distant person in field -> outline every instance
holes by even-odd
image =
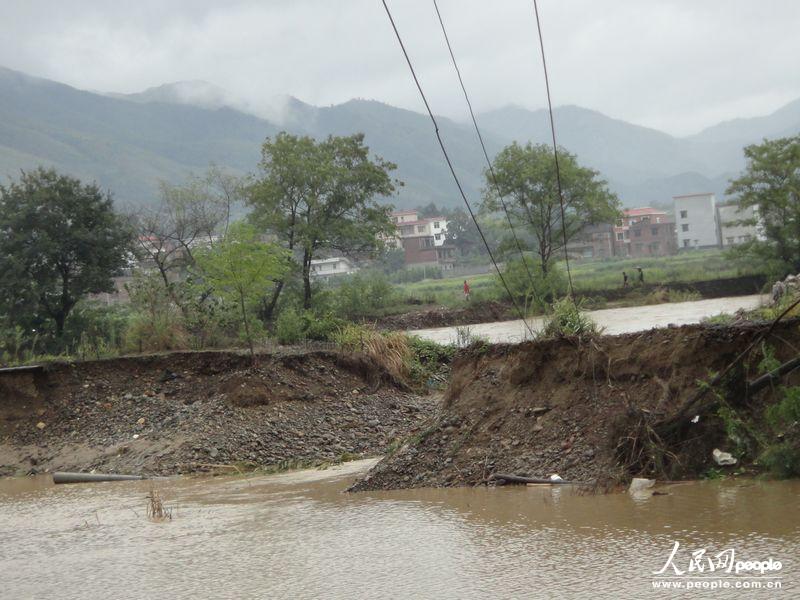
[[[643,271],[641,267],[637,267],[638,275],[638,279],[640,284],[644,284],[644,276]]]
[[[628,276],[626,272],[624,271],[622,272],[623,280],[623,288],[627,288],[628,286]]]
[[[470,297],[470,287],[467,281],[465,279],[463,286],[463,291],[465,299],[465,301],[469,301]]]

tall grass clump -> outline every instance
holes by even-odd
[[[157,521],[172,520],[172,510],[164,506],[163,500],[158,490],[153,486],[147,496],[148,503],[147,506],[147,515],[150,520]]]
[[[401,381],[407,380],[409,376],[412,352],[408,336],[401,332],[392,332],[382,333],[372,327],[353,324],[347,324],[339,329],[333,336],[333,341],[344,351],[361,353],[369,357],[384,368],[393,376]]]

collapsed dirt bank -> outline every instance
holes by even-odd
[[[348,455],[380,455],[397,436],[405,436],[433,411],[433,400],[410,393],[367,358],[324,351],[299,351],[261,356],[255,368],[246,356],[228,352],[178,353],[51,365],[43,371],[0,375],[0,475],[22,474],[32,471],[77,470],[163,474],[185,473],[210,469],[210,465],[244,463],[253,467],[293,462],[333,461]]]
[[[632,433],[636,415],[667,419],[698,391],[698,381],[708,381],[754,340],[765,326],[719,327],[696,325],[581,341],[565,339],[509,345],[475,345],[458,355],[452,367],[452,378],[441,410],[393,454],[383,460],[351,489],[355,490],[470,485],[484,483],[492,473],[510,473],[542,478],[555,474],[573,481],[617,480],[633,474],[637,466],[623,463],[621,444]],[[731,449],[722,419],[713,412],[688,425],[680,443],[668,449],[675,454],[670,478],[695,477],[715,465],[711,457],[713,448]],[[776,358],[784,360],[795,356],[800,337],[797,322],[780,324],[769,341]],[[767,390],[751,398],[738,398],[742,410],[758,413],[771,392]],[[756,353],[741,376],[753,378],[760,357]]]
[[[760,293],[766,282],[766,277],[761,275],[739,277],[687,283],[675,282],[664,285],[656,284],[634,285],[630,287],[592,291],[576,292],[576,298],[590,303],[586,306],[596,306],[599,299],[603,307],[607,301],[609,309],[617,303],[625,303],[632,305],[652,303],[652,296],[663,295],[666,299],[670,291],[698,294],[703,299],[707,299],[740,296]],[[376,320],[376,324],[383,330],[409,330],[461,326],[507,320],[517,319],[518,315],[510,302],[485,301],[475,302],[461,308],[429,307],[401,314],[384,316]]]

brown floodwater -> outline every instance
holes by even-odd
[[[566,486],[425,490],[348,494],[342,490],[374,461],[359,461],[334,468],[249,478],[199,478],[55,486],[45,477],[0,480],[0,598],[496,598],[675,597],[676,590],[653,590],[654,573],[666,564],[676,541],[681,544],[672,564],[685,574],[679,578],[671,565],[658,581],[727,585],[782,585],[782,589],[704,591],[692,597],[800,597],[800,512],[797,507],[800,482],[767,482],[740,480],[696,482],[660,488],[669,495],[634,497],[627,493],[593,496],[581,495]],[[736,561],[781,561],[781,568],[748,579],[721,571],[688,572],[689,553],[702,549],[710,556],[732,548]],[[146,494],[155,484],[174,514],[172,520],[154,523],[146,518]]]
[[[657,327],[666,327],[670,325],[684,325],[698,323],[705,318],[715,316],[723,313],[732,314],[740,309],[751,310],[763,305],[767,300],[767,296],[757,295],[728,297],[676,303],[670,303],[586,311],[587,315],[607,334],[612,335],[636,332]],[[467,326],[471,335],[483,338],[493,343],[513,343],[523,341],[530,337],[529,326],[533,332],[540,331],[544,324],[544,317],[533,317],[525,321],[517,320],[482,323]],[[464,327],[441,327],[428,329],[414,330],[410,332],[422,338],[441,343],[453,343],[458,341],[459,331]]]

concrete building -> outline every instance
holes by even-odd
[[[629,229],[629,237],[627,245],[628,257],[641,257],[664,256],[675,254],[677,250],[675,223],[665,217],[651,221],[647,219],[639,220],[631,225]]]
[[[614,225],[614,256],[624,257],[635,256],[651,256],[649,252],[638,252],[642,247],[642,240],[638,240],[635,244],[631,238],[631,228],[643,224],[651,224],[655,226],[669,221],[668,215],[663,211],[649,207],[641,207],[623,210],[622,218]],[[658,242],[660,247],[667,247],[666,240],[648,240],[650,244]],[[668,228],[658,227],[658,233],[648,237],[660,237]],[[641,237],[644,230],[638,230],[637,237]]]
[[[583,228],[569,243],[567,247],[570,255],[581,259],[608,258],[615,256],[615,226],[610,224],[604,224],[590,225]]]
[[[358,267],[352,264],[350,260],[345,257],[333,257],[331,258],[312,260],[310,276],[315,279],[319,279],[328,280],[337,277],[351,274],[358,271]]]
[[[677,245],[679,250],[718,247],[720,233],[715,195],[711,193],[702,193],[678,196],[673,198],[675,212]]]
[[[416,210],[394,211],[391,216],[397,228],[399,239],[410,237],[427,236],[432,237],[435,246],[442,246],[445,242],[447,227],[447,221],[443,216],[438,216],[427,218],[420,218]]]
[[[736,204],[721,204],[717,206],[718,214],[718,220],[720,231],[719,239],[721,244],[724,248],[748,242],[754,239],[764,239],[763,228],[759,221],[756,210],[752,207],[740,210]],[[740,224],[738,222],[744,220],[754,220],[756,224]]]

